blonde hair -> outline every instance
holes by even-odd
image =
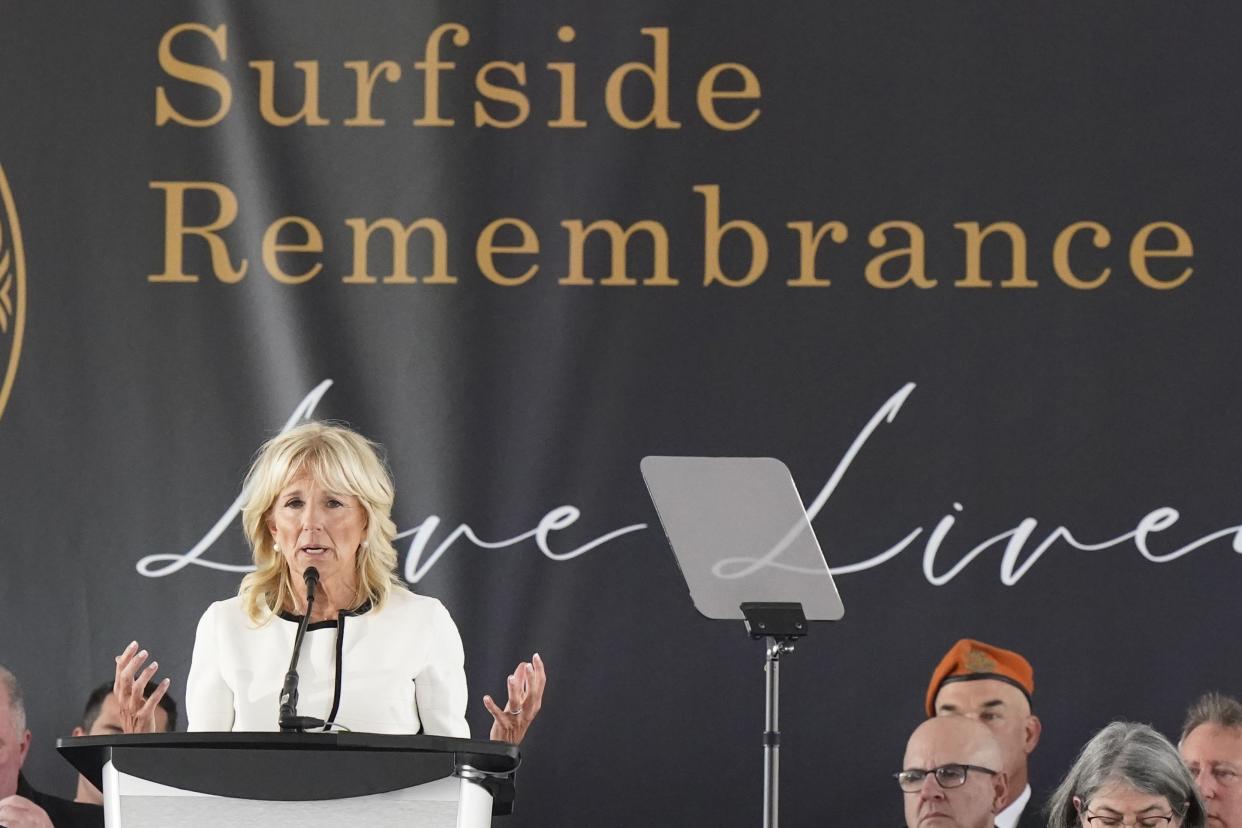
[[[309,474],[316,482],[332,491],[357,497],[367,514],[366,534],[356,557],[356,607],[369,601],[375,610],[381,609],[393,588],[405,588],[396,574],[397,553],[392,543],[397,530],[390,514],[395,495],[391,476],[380,455],[380,447],[347,427],[314,420],[277,435],[261,447],[243,485],[242,527],[252,549],[256,570],[244,577],[238,593],[244,609],[254,623],[262,625],[283,609],[292,607],[294,594],[289,569],[281,553],[277,551],[267,525],[267,517],[279,493],[301,474]]]

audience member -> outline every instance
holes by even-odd
[[[1242,704],[1237,699],[1217,693],[1209,693],[1198,700],[1188,711],[1180,742],[1180,754],[1194,777],[1212,828],[1242,828],[1242,784],[1238,781],[1242,770]]]
[[[72,736],[92,736],[123,733],[120,705],[113,691],[114,682],[110,680],[94,689],[88,698],[82,716],[80,725],[73,729]],[[168,732],[175,731],[178,723],[178,711],[177,704],[170,695],[166,694],[160,699],[155,715],[157,731]],[[102,793],[86,777],[79,775],[75,802],[102,805]],[[152,682],[145,687],[145,693],[148,698],[158,685]]]
[[[21,774],[21,769],[28,753],[31,741],[31,733],[26,726],[27,720],[22,691],[16,677],[8,670],[0,665],[0,824],[6,828],[103,828],[103,808],[75,803],[40,793],[32,788]]]
[[[1002,750],[1001,769],[1005,772],[1008,782],[1006,793],[995,821],[997,828],[1043,828],[1037,801],[1033,802],[1029,779],[1028,758],[1038,744],[1042,728],[1040,720],[1032,713],[1031,700],[1034,690],[1033,669],[1027,660],[1018,653],[971,639],[961,639],[947,652],[934,671],[927,690],[925,702],[927,716],[962,716],[976,720],[987,727],[995,737]]]
[[[994,819],[1006,797],[1007,781],[1002,766],[1002,751],[999,742],[987,727],[966,717],[934,717],[922,723],[913,733],[908,742],[901,772],[896,775],[904,796],[906,828],[994,828]]]
[[[1107,828],[1125,826],[1140,828],[1205,828],[1206,818],[1202,802],[1195,789],[1194,780],[1171,743],[1148,725],[1115,721],[1103,729],[1084,746],[1072,768],[1054,794],[1050,803],[1048,828]]]

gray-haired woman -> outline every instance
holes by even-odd
[[[1099,732],[1085,745],[1067,776],[1055,792],[1049,805],[1049,828],[1204,828],[1206,821],[1204,806],[1194,786],[1194,781],[1175,748],[1166,738],[1147,725],[1115,721]]]

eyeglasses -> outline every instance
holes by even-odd
[[[1132,822],[1127,822],[1123,817],[1117,816],[1094,815],[1089,813],[1083,813],[1087,823],[1094,828],[1122,828],[1122,826],[1135,826],[1135,828],[1164,828],[1170,824],[1175,817],[1175,813],[1164,815],[1150,815],[1136,816]]]
[[[894,775],[903,791],[909,793],[916,793],[922,788],[925,778],[929,775],[933,775],[941,788],[947,789],[959,787],[965,784],[969,771],[974,771],[991,775],[996,775],[997,771],[974,765],[953,763],[944,765],[931,769],[906,769]]]

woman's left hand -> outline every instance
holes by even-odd
[[[494,718],[489,737],[494,741],[501,741],[516,745],[521,742],[540,709],[546,680],[545,668],[541,657],[536,652],[530,662],[522,662],[507,679],[507,700],[504,708],[498,707],[490,695],[483,696],[484,705]]]

